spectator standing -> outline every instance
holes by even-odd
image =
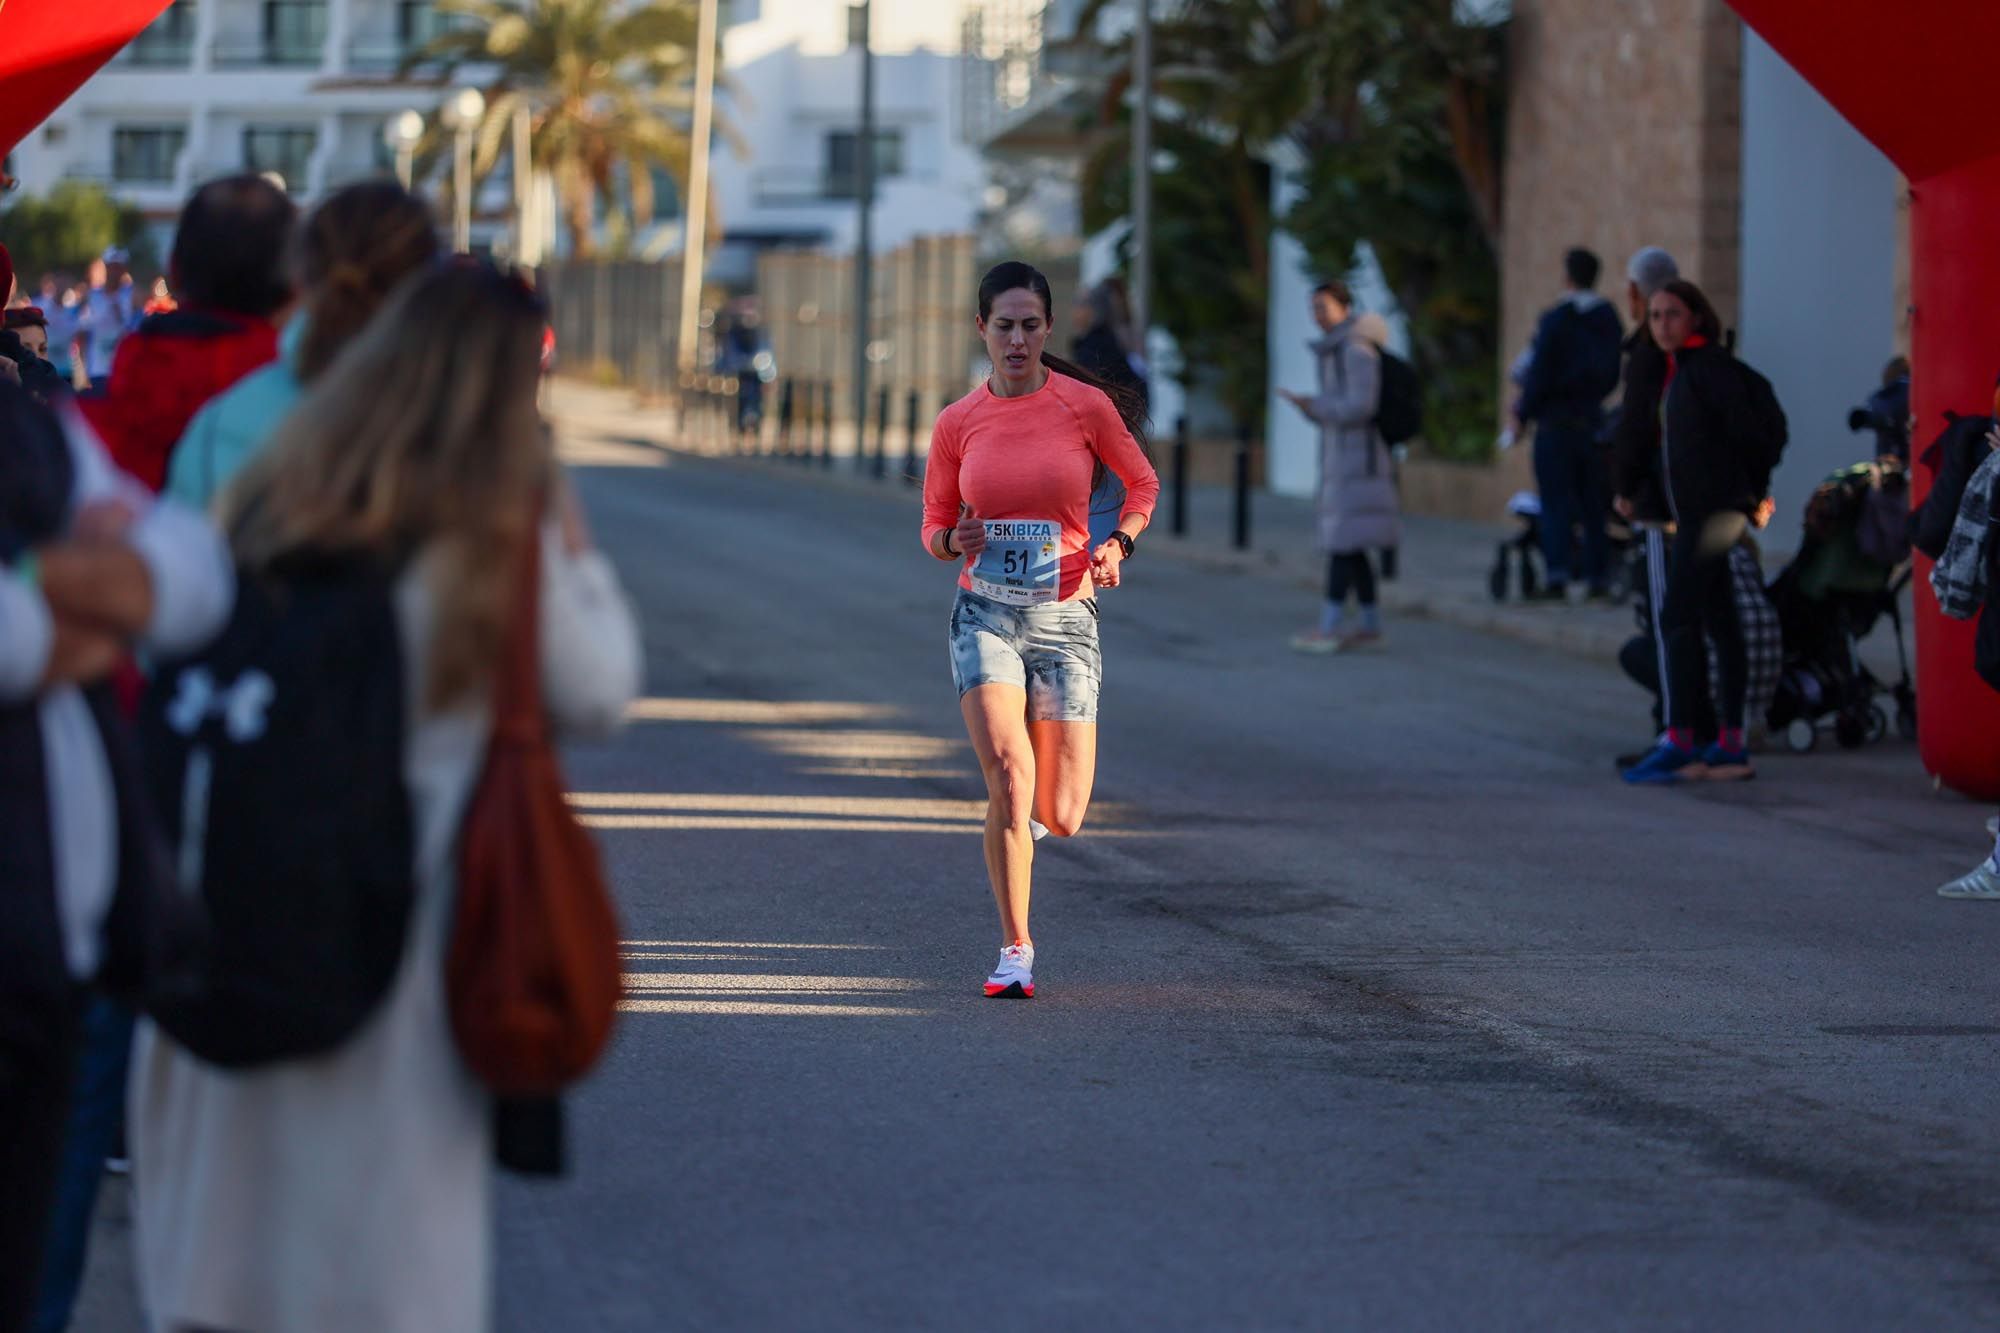
[[[171,263],[192,307],[146,319],[138,331],[120,339],[109,381],[102,393],[76,400],[119,467],[153,492],[165,481],[169,455],[189,419],[210,397],[275,355],[277,332],[272,321],[291,300],[291,284],[282,266],[296,211],[285,194],[258,176],[243,176],[216,181],[197,190],[181,215]],[[57,1197],[38,1317],[43,1328],[65,1324],[83,1271],[99,1178],[120,1137],[133,1023],[130,1009],[110,998],[98,998],[89,1009]],[[135,699],[140,683],[136,670],[127,667],[122,682]]]
[[[35,306],[16,306],[8,309],[0,319],[0,325],[18,335],[27,351],[42,360],[49,360],[49,341],[48,321],[44,311]]]
[[[58,1179],[88,986],[133,996],[149,985],[163,922],[154,914],[167,887],[150,829],[143,776],[105,679],[134,643],[162,652],[192,651],[221,626],[235,587],[226,551],[207,524],[118,474],[79,419],[35,402],[21,389],[0,383],[0,437],[8,442],[0,477],[0,1200],[0,1330],[22,1329],[38,1289],[48,1218]]]
[[[40,282],[39,307],[47,318],[50,347],[48,358],[73,385],[77,378],[76,346],[79,330],[80,299],[75,284],[69,284],[54,274],[46,274]]]
[[[129,253],[114,245],[89,265],[87,290],[79,307],[78,334],[84,348],[85,372],[92,388],[103,388],[113,370],[117,351],[127,334],[135,329],[141,316],[129,272]]]
[[[1911,438],[1910,392],[1911,386],[1911,367],[1907,358],[1899,355],[1891,359],[1884,368],[1880,386],[1868,397],[1863,406],[1850,413],[1850,430],[1870,429],[1876,438],[1876,458],[1894,457],[1907,464],[1910,460]]]
[[[197,190],[181,214],[171,261],[174,283],[184,299],[180,309],[150,318],[121,344],[103,395],[84,401],[84,410],[121,467],[157,491],[165,483],[172,450],[196,412],[213,397],[277,356],[278,324],[294,298],[287,260],[297,210],[285,193],[258,175],[242,175],[213,181]]]
[[[1071,350],[1073,362],[1111,386],[1133,395],[1143,409],[1148,403],[1149,387],[1143,371],[1145,361],[1134,345],[1122,287],[1108,278],[1089,289],[1079,304]]]
[[[555,727],[607,732],[617,725],[640,680],[638,632],[613,569],[594,549],[535,407],[545,310],[524,282],[477,262],[434,267],[402,290],[310,389],[271,443],[224,493],[222,517],[239,565],[253,578],[319,552],[376,558],[397,572],[394,597],[408,701],[404,767],[416,832],[417,884],[400,972],[378,1009],[352,1038],[327,1053],[232,1071],[208,1065],[145,1022],[135,1046],[132,1109],[137,1264],[143,1303],[157,1328],[408,1333],[490,1327],[492,1099],[461,1060],[448,1019],[444,961],[455,888],[459,828],[491,734],[490,689],[530,541],[541,543],[540,642],[545,707]]]
[[[1115,278],[1108,278],[1092,287],[1078,304],[1076,323],[1078,331],[1071,341],[1071,361],[1113,389],[1122,401],[1131,402],[1143,421],[1149,401],[1149,386],[1144,373],[1145,361],[1135,350],[1124,289]],[[1107,469],[1090,499],[1088,528],[1093,547],[1101,545],[1117,527],[1124,512],[1126,489],[1116,474]]]
[[[260,451],[306,390],[368,324],[396,286],[433,261],[439,252],[435,220],[427,204],[392,182],[370,182],[341,189],[316,208],[300,229],[297,268],[304,306],[282,331],[278,360],[251,373],[200,410],[173,451],[166,491],[189,505],[206,509],[234,475]]]
[[[733,377],[737,384],[736,430],[739,434],[754,437],[762,424],[763,392],[767,371],[772,365],[754,306],[746,305],[740,307],[719,340],[717,352],[717,368],[720,373]]]
[[[1399,547],[1402,526],[1392,460],[1377,428],[1381,388],[1379,347],[1360,334],[1351,291],[1343,281],[1321,283],[1312,294],[1312,312],[1322,335],[1309,344],[1317,363],[1317,392],[1310,397],[1282,389],[1279,394],[1320,427],[1320,481],[1317,506],[1317,543],[1329,556],[1327,591],[1318,626],[1291,639],[1295,651],[1321,654],[1380,644],[1383,636],[1371,550]],[[1351,592],[1358,601],[1360,625],[1351,628],[1346,621],[1346,601]]]
[[[1653,678],[1666,679],[1666,648],[1657,612],[1664,599],[1668,544],[1673,525],[1661,472],[1660,409],[1667,373],[1667,357],[1654,340],[1647,320],[1650,297],[1680,275],[1673,256],[1659,247],[1645,247],[1634,253],[1627,265],[1627,310],[1635,326],[1624,342],[1623,390],[1608,423],[1614,506],[1619,514],[1639,529],[1646,567],[1647,628],[1653,642]],[[1621,772],[1636,765],[1642,755],[1620,755],[1616,765]]]
[[[1959,417],[1927,451],[1926,460],[1936,468],[1932,488],[1912,518],[1913,547],[1936,562],[1931,580],[1943,613],[1957,619],[1977,619],[1974,642],[1974,669],[1991,688],[2000,689],[2000,610],[1994,609],[2000,586],[2000,543],[1994,542],[1994,507],[2000,487],[2000,394],[2000,379],[1996,379],[1992,416]],[[1997,841],[1992,853],[1968,873],[1937,888],[1938,896],[1955,899],[2000,899],[2000,821],[1989,822]]]
[[[1745,732],[1749,658],[1736,607],[1728,559],[1768,497],[1770,476],[1786,441],[1786,423],[1766,380],[1741,364],[1723,345],[1719,318],[1704,293],[1692,283],[1675,279],[1650,298],[1649,315],[1653,337],[1668,359],[1662,418],[1662,478],[1675,525],[1664,592],[1657,611],[1665,644],[1665,731],[1651,751],[1622,775],[1630,783],[1661,784],[1696,777],[1736,781],[1753,776]],[[1720,685],[1716,705],[1718,740],[1702,751],[1695,746],[1693,702],[1708,663],[1704,638],[1713,645]]]
[[[1568,251],[1563,262],[1569,293],[1541,315],[1521,385],[1517,414],[1521,421],[1534,424],[1534,463],[1542,504],[1541,536],[1546,576],[1538,598],[1563,602],[1572,572],[1584,579],[1591,599],[1608,596],[1606,520],[1610,502],[1606,463],[1600,443],[1604,400],[1618,387],[1623,331],[1614,308],[1595,291],[1601,265],[1595,253],[1579,248]],[[1576,552],[1576,529],[1582,531],[1581,554]]]

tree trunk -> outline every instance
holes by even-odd
[[[565,163],[557,172],[565,219],[571,233],[572,254],[578,259],[589,259],[595,257],[596,247],[594,233],[595,212],[593,192],[579,170]]]

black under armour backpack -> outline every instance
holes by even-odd
[[[241,576],[232,618],[218,640],[190,658],[159,664],[143,704],[139,726],[153,798],[169,839],[180,886],[200,896],[209,918],[210,953],[191,984],[150,1002],[148,1012],[175,1041],[213,1065],[245,1067],[324,1052],[350,1038],[385,997],[400,966],[415,890],[413,813],[403,774],[405,714],[402,656],[388,576],[350,561],[290,564],[279,578]]]
[[[1421,433],[1423,412],[1421,385],[1412,363],[1383,348],[1379,348],[1379,382],[1380,390],[1376,420],[1377,431],[1385,443],[1392,446],[1407,442]]]

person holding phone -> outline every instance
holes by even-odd
[[[1144,410],[1139,400],[1046,351],[1054,306],[1047,278],[1026,263],[1008,262],[991,269],[979,285],[977,329],[992,360],[992,373],[978,388],[940,413],[925,481],[922,539],[932,557],[962,566],[948,634],[951,662],[967,732],[979,759],[989,795],[984,844],[986,866],[1003,928],[1000,961],[983,988],[988,997],[1032,998],[1034,947],[1028,921],[1034,841],[1045,833],[1072,837],[1082,826],[1094,783],[1098,697],[1102,671],[1096,589],[1116,587],[1158,500],[1160,484],[1143,446]],[[1127,491],[1118,525],[1093,547],[1088,528],[1090,499],[1110,473]]]

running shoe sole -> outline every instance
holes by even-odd
[[[984,988],[985,998],[1032,999],[1034,995],[1034,987],[1031,983],[1024,987],[1020,982],[1012,982],[1002,988],[988,983]]]
[[[1754,779],[1756,775],[1754,767],[1747,765],[1719,765],[1708,767],[1696,776],[1700,780],[1715,782],[1745,781]]]

